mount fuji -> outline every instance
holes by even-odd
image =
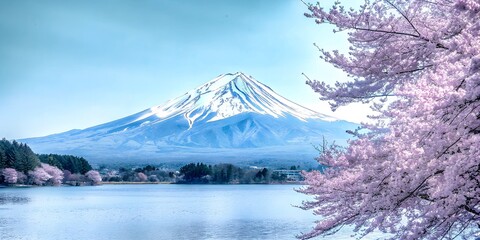
[[[244,73],[221,74],[212,80],[162,105],[155,106],[135,114],[107,123],[81,130],[75,130],[43,137],[19,140],[28,144],[35,151],[41,153],[58,153],[84,156],[93,162],[104,163],[128,162],[135,163],[145,162],[154,163],[179,163],[195,161],[216,162],[230,162],[248,164],[281,165],[291,163],[310,162],[318,154],[312,145],[321,144],[323,136],[329,141],[343,142],[350,136],[344,131],[356,128],[355,124],[339,120],[303,107],[275,93],[272,89]]]

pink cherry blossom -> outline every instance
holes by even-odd
[[[4,181],[9,184],[13,184],[17,183],[17,181],[18,175],[16,170],[12,168],[6,168],[1,171],[1,172],[4,177]]]
[[[307,238],[335,233],[345,225],[353,225],[359,237],[375,231],[389,232],[392,239],[450,239],[455,237],[472,238],[480,231],[480,30],[480,0],[429,1],[374,0],[366,2],[357,9],[347,9],[338,2],[328,9],[323,8],[318,4],[309,6],[310,13],[306,15],[320,24],[330,24],[336,27],[335,31],[347,31],[351,45],[348,54],[320,49],[322,59],[349,74],[353,79],[349,82],[338,82],[332,86],[312,79],[306,82],[320,95],[320,99],[329,101],[333,110],[353,102],[370,103],[377,114],[372,116],[373,124],[363,124],[364,130],[355,132],[355,137],[344,150],[337,146],[324,146],[317,161],[329,167],[324,173],[316,172],[305,173],[307,186],[299,191],[314,196],[314,200],[305,202],[302,208],[313,210],[320,218],[316,228],[300,237]]]
[[[94,185],[98,184],[102,182],[102,180],[101,176],[98,171],[92,170],[88,171],[85,175]]]
[[[135,175],[137,175],[136,177],[136,181],[142,182],[146,182],[148,179],[148,178],[144,173],[140,172]]]
[[[26,175],[22,172],[21,171],[17,171],[17,183],[22,184],[28,183],[27,182],[28,178],[27,175]]]
[[[39,185],[44,185],[52,176],[47,173],[44,169],[40,167],[36,167],[33,171],[29,171],[29,176],[32,180],[34,184]]]
[[[60,185],[64,176],[64,174],[61,170],[56,167],[45,163],[41,163],[41,167],[52,177],[48,180],[54,185]]]

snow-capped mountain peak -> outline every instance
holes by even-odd
[[[328,121],[336,120],[332,117],[318,113],[294,103],[275,93],[272,89],[252,77],[240,72],[220,75],[212,80],[188,92],[181,96],[171,100],[162,105],[152,107],[150,111],[139,117],[134,122],[139,121],[154,115],[161,119],[168,119],[182,114],[188,121],[191,128],[196,121],[202,121],[211,122],[224,119],[242,113],[252,112],[265,115],[270,115],[276,118],[283,117],[290,115],[305,121],[307,119],[320,119]]]
[[[36,151],[42,153],[57,153],[81,155],[97,161],[174,161],[178,160],[239,161],[264,161],[270,159],[294,161],[299,158],[311,160],[317,154],[310,144],[323,141],[324,137],[331,141],[339,142],[349,138],[344,130],[356,128],[356,125],[315,112],[292,102],[279,95],[267,86],[242,72],[241,73],[223,74],[204,84],[162,105],[156,106],[126,117],[82,130],[71,131],[38,138],[22,139]],[[300,153],[311,152],[301,158]]]

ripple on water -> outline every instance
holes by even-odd
[[[7,194],[3,193],[2,195],[0,192],[0,205],[15,204],[25,204],[29,202],[30,202],[30,198],[21,196]]]

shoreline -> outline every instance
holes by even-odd
[[[176,184],[173,182],[102,182],[102,183],[98,185],[133,185],[150,184]]]
[[[102,183],[98,185],[132,185],[153,184],[169,184],[190,185],[304,185],[304,183],[302,182],[296,182],[276,183],[187,183],[167,182],[102,182]]]
[[[166,182],[103,182],[96,185],[80,185],[83,186],[89,186],[112,185],[147,185],[168,184],[192,185],[304,185],[304,183],[300,182],[275,183],[186,183]],[[27,185],[23,184],[15,185],[6,185],[0,184],[0,188],[21,188],[44,187],[78,187],[72,185],[66,184],[62,184],[58,186],[49,186]]]

